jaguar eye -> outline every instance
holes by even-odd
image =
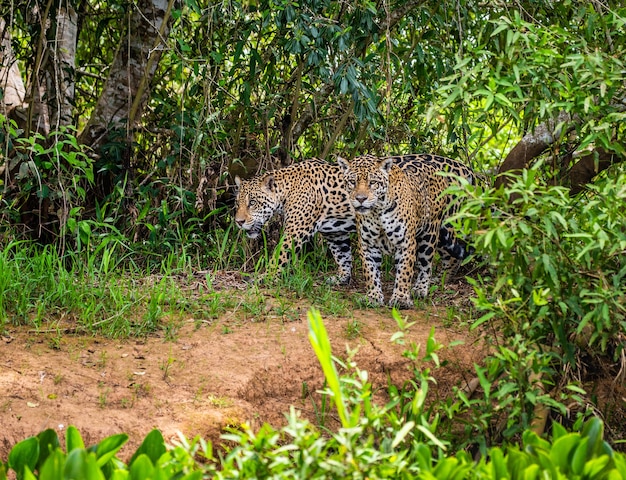
[[[256,207],[258,203],[257,201],[252,199],[252,200],[249,201],[248,206],[251,208]]]

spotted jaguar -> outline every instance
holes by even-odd
[[[287,263],[291,249],[298,252],[304,243],[312,238],[318,231],[326,240],[330,251],[338,266],[338,274],[328,279],[329,283],[338,284],[348,284],[351,278],[352,260],[350,233],[356,231],[355,214],[347,194],[344,177],[339,166],[314,158],[246,180],[236,177],[235,182],[238,188],[236,203],[235,223],[251,238],[257,238],[264,225],[274,214],[282,214],[284,223],[283,236],[283,246],[279,255],[279,263],[282,267]]]
[[[385,303],[381,281],[381,266],[383,255],[394,253],[396,268],[395,282],[389,305],[410,309],[413,305],[411,290],[418,298],[427,296],[431,279],[433,258],[436,249],[440,252],[445,268],[456,267],[470,252],[464,243],[456,237],[452,228],[446,222],[446,218],[458,210],[458,203],[452,195],[443,193],[457,178],[462,177],[469,183],[474,183],[474,174],[470,168],[457,161],[434,155],[411,155],[381,158],[366,154],[349,161],[338,157],[338,163],[343,171],[349,193],[349,200],[356,213],[359,248],[363,261],[368,300],[379,305]]]

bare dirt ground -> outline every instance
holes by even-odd
[[[10,328],[0,340],[0,458],[6,459],[11,448],[18,441],[48,428],[56,429],[61,439],[68,425],[77,426],[87,444],[93,444],[112,434],[126,432],[131,438],[120,454],[121,459],[130,456],[151,428],[159,428],[168,442],[175,440],[179,431],[188,437],[199,435],[217,444],[224,427],[248,423],[257,428],[266,421],[277,427],[285,423],[284,413],[293,405],[314,423],[321,398],[315,392],[323,387],[323,374],[308,340],[307,305],[303,304],[296,318],[265,317],[233,320],[228,313],[221,318],[198,328],[194,318],[185,318],[173,339],[166,339],[163,334],[143,339],[112,339],[32,331],[27,328]],[[346,357],[346,347],[358,350],[356,360],[360,368],[368,371],[374,386],[384,392],[389,379],[398,384],[408,377],[410,363],[402,354],[403,348],[390,342],[390,337],[398,329],[388,309],[354,310],[349,318],[324,317],[335,356]],[[439,357],[447,364],[433,373],[438,383],[436,395],[445,395],[471,377],[472,365],[483,358],[479,340],[468,335],[467,328],[449,324],[444,306],[433,306],[401,313],[415,323],[407,339],[425,345],[431,327],[435,327],[435,338],[444,345],[462,344],[439,351]]]

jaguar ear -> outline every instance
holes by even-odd
[[[347,160],[340,156],[336,156],[337,164],[341,167],[345,174],[346,173],[350,170],[349,164]]]
[[[271,193],[274,193],[276,189],[276,185],[274,176],[273,175],[269,175],[263,180],[262,185],[264,189]]]
[[[239,189],[241,186],[242,181],[241,179],[237,174],[234,179],[236,185]]]
[[[389,173],[391,169],[394,164],[394,159],[391,157],[387,158],[386,158],[380,162],[380,168],[387,173]]]

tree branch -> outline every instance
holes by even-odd
[[[557,141],[561,137],[575,128],[575,124],[569,114],[561,111],[555,120],[551,120],[537,126],[532,132],[525,135],[513,148],[509,153],[499,168],[497,177],[495,183],[496,188],[509,183],[509,177],[503,174],[507,172],[518,171],[528,167],[531,161],[542,153]]]
[[[575,195],[583,190],[586,184],[590,183],[593,178],[599,173],[612,165],[626,160],[623,155],[620,155],[614,152],[608,151],[601,147],[599,147],[592,152],[585,155],[572,167],[569,173],[570,185],[570,194]]]

